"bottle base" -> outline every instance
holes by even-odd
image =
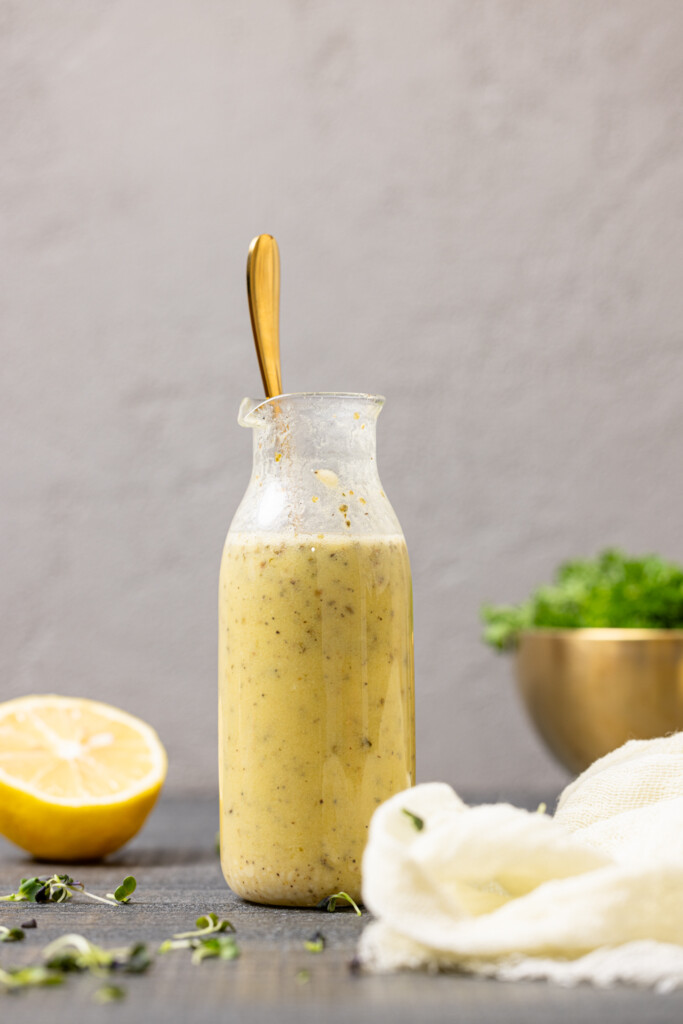
[[[280,879],[270,882],[264,879],[259,881],[239,879],[224,870],[224,877],[229,887],[235,895],[246,901],[262,905],[285,907],[314,908],[330,896],[343,892],[351,897],[359,905],[361,901],[360,885],[357,879],[334,879],[325,885],[301,885],[294,882],[282,883]]]

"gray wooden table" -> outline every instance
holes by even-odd
[[[331,914],[317,911],[266,908],[242,902],[225,887],[213,844],[218,818],[216,799],[163,799],[140,837],[104,864],[71,869],[95,893],[104,894],[130,872],[136,876],[139,888],[130,907],[111,908],[82,900],[60,905],[35,906],[0,903],[0,923],[16,924],[35,916],[38,925],[22,943],[0,944],[0,967],[37,961],[45,943],[67,932],[77,932],[107,948],[144,940],[154,948],[173,933],[192,928],[199,913],[213,910],[232,921],[241,950],[240,959],[230,962],[208,960],[194,967],[186,950],[159,956],[145,975],[115,978],[127,991],[121,1002],[99,1005],[92,998],[101,983],[85,976],[72,976],[60,987],[0,995],[0,1019],[13,1022],[50,1020],[54,1024],[77,1021],[174,1022],[278,1022],[364,1022],[501,1022],[527,1024],[544,1021],[620,1022],[669,1022],[683,1018],[683,993],[664,996],[622,988],[603,992],[585,987],[568,991],[542,983],[507,984],[452,975],[401,974],[394,976],[358,976],[349,970],[358,937],[367,920],[349,912]],[[50,871],[66,865],[37,865],[0,839],[0,891],[13,891],[22,876]],[[303,942],[320,928],[327,941],[322,954],[307,953]]]

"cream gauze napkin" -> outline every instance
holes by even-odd
[[[502,804],[467,807],[446,783],[423,784],[398,794],[379,807],[373,817],[363,861],[363,899],[377,920],[363,931],[358,956],[366,969],[381,972],[407,968],[454,968],[509,980],[546,978],[568,985],[586,981],[605,986],[621,981],[668,990],[683,986],[683,732],[658,740],[632,741],[596,762],[563,791],[554,816]]]

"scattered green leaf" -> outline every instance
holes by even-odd
[[[25,936],[22,928],[14,927],[9,927],[0,925],[0,942],[14,942],[23,940]]]
[[[153,961],[146,944],[140,942],[132,945],[128,950],[123,964],[119,963],[115,966],[121,966],[125,973],[134,974],[144,973]]]
[[[100,1004],[104,1004],[122,1000],[126,995],[125,989],[115,985],[104,985],[97,989],[93,996],[93,1000]]]
[[[424,827],[424,819],[416,815],[407,809],[403,808],[402,813],[408,817],[411,821],[416,831],[422,831]]]
[[[296,982],[301,985],[309,983],[311,975],[309,970],[305,969],[300,969],[295,976]]]
[[[325,940],[323,935],[320,931],[316,931],[310,938],[303,943],[307,951],[311,953],[322,953],[325,947]]]

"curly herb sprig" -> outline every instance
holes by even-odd
[[[581,628],[626,628],[683,629],[683,567],[665,561],[657,555],[630,556],[617,549],[606,549],[593,560],[574,560],[559,566],[552,584],[539,587],[529,599],[518,605],[484,605],[481,614],[485,626],[483,638],[486,643],[499,650],[514,649],[523,630],[538,628],[572,629]]]

